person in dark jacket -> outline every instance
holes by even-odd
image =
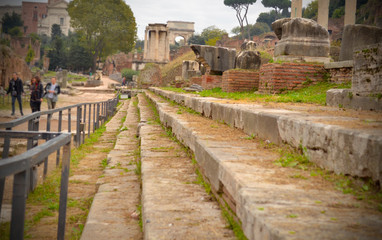
[[[40,81],[40,77],[36,76],[32,78],[30,86],[30,94],[31,92],[30,100],[30,104],[32,111],[32,113],[37,111],[41,111],[41,103],[43,100],[43,95],[44,93],[43,86]]]
[[[52,77],[51,80],[52,81],[45,86],[45,91],[44,96],[47,100],[48,104],[48,109],[54,109],[58,100],[58,94],[60,94],[60,87],[56,82],[56,77]]]
[[[16,98],[19,104],[19,107],[21,115],[23,116],[22,105],[22,99],[21,97],[24,93],[22,80],[18,77],[17,73],[13,73],[13,76],[9,83],[9,87],[7,91],[7,94],[11,94],[12,100],[12,115],[16,114],[15,113],[15,104]]]

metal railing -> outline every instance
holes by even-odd
[[[50,142],[60,136],[69,136],[69,142],[71,142],[72,128],[72,109],[76,109],[76,119],[75,124],[76,126],[74,138],[77,147],[84,143],[86,135],[85,131],[87,127],[87,135],[89,138],[91,130],[94,132],[114,114],[119,100],[119,94],[117,97],[103,102],[87,103],[83,103],[64,107],[56,109],[33,113],[9,122],[4,123],[0,123],[0,129],[5,129],[6,131],[0,130],[0,138],[4,138],[2,157],[0,161],[0,215],[3,198],[5,185],[5,177],[16,174],[14,179],[13,193],[18,195],[25,190],[20,190],[26,188],[25,194],[33,190],[36,185],[35,179],[32,177],[37,165],[44,163],[43,176],[45,178],[48,170],[48,155],[54,152],[57,152],[56,161],[56,166],[59,166],[60,158],[60,146],[55,148],[49,148]],[[8,158],[10,148],[11,138],[27,138],[27,152],[16,157]],[[25,164],[25,178],[27,178],[25,185],[17,183],[16,179],[17,174],[8,168],[14,165],[7,165],[7,162],[17,161],[21,164]],[[24,222],[24,216],[19,213],[16,215],[13,214],[14,204],[18,205],[21,200],[15,200],[13,197],[12,205],[11,239],[22,239],[22,236],[12,234],[18,234],[14,232],[15,226],[12,223],[13,221]],[[58,113],[58,123],[57,132],[51,134],[51,124],[53,115]],[[63,135],[62,131],[63,123],[63,115],[64,111],[68,111],[67,132]],[[40,118],[46,115],[46,132],[39,132]],[[28,131],[18,132],[12,131],[12,129],[24,123],[28,123]],[[37,154],[38,160],[29,161],[20,159],[27,156],[29,157],[28,153]],[[59,234],[65,226],[65,220],[61,225],[59,220],[58,239],[64,239]],[[45,139],[47,142],[38,147],[38,139]],[[25,198],[24,201],[24,211],[21,213],[25,214]],[[65,158],[65,146],[63,159]],[[50,152],[47,156],[44,152]],[[45,150],[48,145],[49,151]],[[69,160],[70,158],[70,147],[69,149]],[[53,139],[50,139],[54,136],[57,136]],[[12,236],[18,236],[13,238]]]
[[[40,164],[52,153],[63,147],[63,152],[61,176],[61,180],[59,208],[57,239],[64,239],[65,230],[66,212],[68,187],[71,141],[71,134],[65,133],[29,132],[4,131],[0,130],[0,137],[7,138],[17,138],[21,139],[26,138],[31,141],[41,139],[48,140],[41,145],[31,149],[24,153],[17,156],[1,160],[0,163],[0,178],[3,179],[8,176],[14,176],[13,185],[12,208],[10,231],[10,239],[23,239],[24,231],[26,200],[30,183],[31,167]]]

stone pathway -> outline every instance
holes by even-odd
[[[127,110],[119,111],[117,115],[126,116],[126,119],[122,126],[113,150],[107,155],[108,165],[104,171],[103,176],[96,182],[99,187],[98,191],[95,197],[81,238],[82,240],[113,239],[142,239],[142,233],[138,222],[139,216],[136,212],[139,204],[140,190],[140,182],[136,170],[136,152],[138,148],[138,140],[136,137],[138,118],[137,107],[132,103],[137,100],[134,97],[130,102],[129,106]]]
[[[227,223],[223,218],[217,202],[213,201],[202,186],[197,183],[198,181],[193,164],[180,145],[170,139],[160,125],[154,122],[154,114],[147,104],[146,100],[142,94],[138,95],[142,126],[140,127],[141,149],[142,177],[142,216],[144,235],[144,239],[235,239],[232,231],[227,228]]]
[[[358,201],[350,194],[344,194],[334,188],[332,183],[323,179],[320,175],[312,176],[306,171],[290,168],[281,168],[274,163],[280,156],[258,140],[249,137],[241,131],[196,114],[191,114],[177,105],[171,104],[153,93],[146,91],[146,95],[155,102],[160,117],[163,124],[171,128],[176,137],[193,151],[198,164],[210,182],[215,192],[223,194],[223,198],[228,202],[242,223],[244,233],[250,239],[382,239],[382,213],[368,205],[366,201]],[[171,145],[155,140],[157,147],[170,147]],[[145,141],[141,140],[143,150]]]

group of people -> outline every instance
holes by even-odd
[[[38,76],[34,76],[31,80],[30,85],[30,104],[32,112],[41,111],[41,104],[44,98],[47,100],[48,105],[48,109],[54,109],[56,105],[58,98],[58,94],[60,94],[60,86],[56,82],[56,77],[52,77],[50,83],[46,84],[45,88],[44,88],[40,78]],[[20,112],[23,117],[22,104],[22,98],[21,98],[24,93],[23,84],[21,79],[19,78],[17,73],[13,73],[13,76],[9,83],[9,87],[6,94],[11,94],[12,100],[12,115],[16,114],[15,113],[15,104],[16,100],[18,101]]]

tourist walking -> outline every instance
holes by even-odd
[[[32,111],[32,113],[37,111],[41,111],[41,104],[43,100],[44,91],[43,89],[43,85],[42,85],[39,77],[37,76],[36,76],[31,79],[30,88],[30,95],[31,93],[30,100],[30,104]]]
[[[45,86],[45,91],[44,96],[47,100],[48,105],[48,109],[54,109],[58,100],[58,94],[60,94],[60,87],[56,82],[56,77],[52,77],[51,80],[52,81]]]
[[[14,115],[15,113],[15,102],[17,98],[17,100],[19,104],[19,108],[20,110],[21,116],[23,116],[22,105],[22,94],[24,94],[23,85],[22,80],[19,78],[17,73],[15,72],[14,71],[13,76],[9,83],[9,87],[7,91],[7,95],[10,94],[11,94],[12,102],[12,114],[10,115]]]

